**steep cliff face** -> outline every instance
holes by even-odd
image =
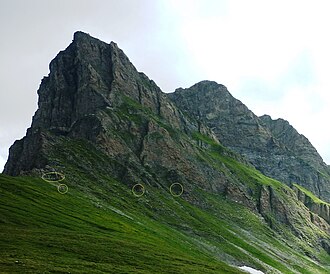
[[[286,121],[281,119],[274,121],[267,115],[258,117],[242,103],[231,95],[225,87],[214,82],[207,81],[203,81],[187,89],[178,89],[168,96],[184,111],[208,126],[214,131],[221,143],[236,152],[245,156],[255,167],[268,176],[275,178],[289,185],[296,183],[300,184],[315,193],[322,199],[330,202],[330,178],[328,168],[308,139],[301,135]]]
[[[314,213],[321,217],[330,224],[330,204],[324,202],[316,197],[310,192],[302,187],[296,184],[292,187],[299,201],[300,201]]]
[[[147,135],[156,127],[153,116],[159,117],[176,129],[188,133],[198,131],[210,136],[215,140],[212,131],[192,120],[187,119],[161,91],[155,83],[142,73],[138,72],[123,52],[112,41],[109,45],[82,32],[77,32],[68,48],[58,54],[50,64],[50,74],[42,80],[38,93],[39,97],[38,108],[33,118],[32,126],[27,130],[27,136],[13,145],[10,150],[10,155],[4,170],[6,174],[16,175],[32,169],[44,167],[47,162],[44,155],[46,141],[42,142],[45,132],[72,137],[85,138],[99,145],[112,156],[125,157],[129,154],[133,157],[140,158],[144,146],[149,147]],[[130,132],[132,138],[128,147],[124,138]],[[137,117],[142,114],[143,118]],[[139,119],[129,119],[134,117]]]
[[[259,154],[267,149],[276,153],[279,144],[272,140],[272,136],[269,131],[262,126],[258,117],[251,112],[243,103],[236,99],[230,94],[225,86],[209,81],[203,81],[187,89],[178,89],[173,93],[168,95],[186,114],[192,115],[201,122],[207,124],[215,133],[221,142],[230,149],[246,156],[254,162],[259,158]]]
[[[330,201],[330,174],[327,166],[317,151],[305,136],[298,133],[289,123],[289,122],[282,119],[272,120],[270,116],[265,115],[259,118],[263,126],[267,128],[278,142],[287,148],[288,153],[281,153],[276,162],[274,162],[275,167],[270,175],[275,177],[285,182],[300,184],[314,193],[323,200]],[[267,171],[268,169],[265,163],[260,162],[259,164],[261,171]]]
[[[186,203],[212,211],[212,203],[202,198],[201,192],[210,195],[217,195],[217,199],[227,199],[243,205],[277,231],[288,229],[293,235],[307,239],[317,247],[330,244],[329,239],[324,233],[329,231],[329,224],[320,217],[315,221],[317,216],[311,217],[309,209],[300,203],[292,189],[281,183],[265,176],[254,168],[246,159],[267,175],[282,179],[289,184],[292,172],[287,165],[279,165],[283,158],[288,157],[298,173],[302,167],[302,159],[315,164],[322,160],[314,158],[316,150],[304,148],[306,141],[297,143],[294,150],[289,149],[290,138],[282,138],[279,127],[272,127],[272,122],[254,115],[244,104],[232,97],[225,87],[214,82],[204,81],[187,90],[180,89],[169,95],[164,94],[155,83],[142,73],[138,72],[123,52],[114,42],[107,44],[84,33],[78,31],[69,47],[57,55],[50,65],[50,74],[43,79],[38,92],[39,96],[38,109],[33,118],[32,124],[24,138],[14,143],[10,150],[10,155],[5,167],[4,173],[9,175],[30,174],[40,174],[49,170],[69,171],[71,165],[84,174],[93,174],[96,184],[103,181],[100,172],[106,172],[126,186],[130,187],[138,182],[161,190],[168,189],[171,184],[178,182],[184,186],[184,198]],[[310,155],[300,159],[296,154],[301,151]],[[75,144],[81,142],[85,145],[83,149]],[[311,173],[315,176],[315,169],[311,166]],[[302,180],[296,182],[304,184],[308,187],[307,183]],[[92,158],[87,151],[91,147]],[[100,159],[101,166],[95,158]]]

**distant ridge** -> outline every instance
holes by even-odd
[[[330,170],[316,150],[306,137],[300,134],[286,121],[282,119],[272,120],[270,116],[266,115],[258,117],[241,102],[233,97],[228,91],[226,87],[210,81],[202,81],[187,89],[178,89],[169,96],[176,104],[182,110],[205,124],[212,129],[222,144],[236,152],[246,157],[254,166],[266,175],[281,181],[291,186],[295,183],[300,184],[314,193],[323,200],[330,202]]]

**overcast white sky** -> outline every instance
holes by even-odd
[[[330,23],[330,2],[318,0],[309,1],[221,0],[76,0],[0,0],[0,171],[2,169],[8,156],[8,148],[15,140],[23,137],[31,122],[31,118],[37,107],[37,90],[43,76],[48,74],[48,65],[58,52],[68,46],[75,31],[82,30],[106,42],[115,41],[125,52],[138,70],[145,72],[152,79],[166,92],[173,91],[178,87],[188,87],[202,80],[213,80],[225,85],[234,96],[239,99],[258,115],[269,114],[274,118],[284,118],[312,142],[326,162],[330,164],[330,144],[328,120],[330,116],[330,79],[329,75],[330,53],[329,27]]]

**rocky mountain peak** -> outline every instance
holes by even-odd
[[[215,133],[220,141],[226,146],[237,152],[242,153],[246,152],[246,148],[252,149],[257,147],[258,140],[268,139],[270,134],[261,127],[258,117],[251,112],[243,103],[232,96],[225,86],[211,81],[202,81],[187,89],[178,89],[169,96],[179,107],[189,114],[193,113],[197,117],[207,124]]]
[[[85,39],[89,40],[91,39],[95,40],[99,40],[98,39],[91,36],[89,34],[82,31],[76,31],[73,35],[73,39],[74,41],[83,40],[87,40]]]
[[[203,90],[213,91],[217,91],[217,89],[224,89],[225,91],[226,87],[225,86],[214,81],[207,80],[203,80],[199,82],[198,82],[191,87],[191,88],[195,88],[195,91],[199,92],[203,92]]]
[[[175,90],[175,93],[171,94],[170,92],[169,96],[171,97],[175,94],[179,96],[190,96],[195,98],[195,99],[199,97],[199,96],[208,97],[213,97],[218,98],[216,97],[222,96],[220,97],[226,96],[230,97],[231,95],[225,86],[214,81],[204,80],[193,85],[191,88],[187,89],[179,88]]]
[[[306,137],[298,133],[287,121],[282,119],[274,120],[268,115],[258,117],[241,102],[232,96],[225,86],[209,81],[203,81],[192,86],[186,89],[178,89],[169,96],[177,105],[187,113],[198,119],[212,129],[222,144],[234,151],[244,156],[258,169],[268,176],[275,178],[289,185],[296,183],[300,184],[319,196],[326,201],[330,201],[330,174],[329,169],[324,163],[321,157]]]
[[[124,122],[122,118],[149,113],[161,117],[166,123],[170,123],[172,127],[185,132],[193,132],[198,131],[208,135],[216,141],[211,130],[183,116],[181,112],[167,97],[154,82],[147,77],[144,73],[138,72],[123,51],[114,43],[107,44],[82,32],[75,32],[73,41],[66,49],[62,51],[50,62],[50,74],[43,79],[38,90],[38,109],[34,115],[31,127],[27,132],[27,136],[13,145],[10,151],[10,156],[4,170],[7,174],[16,175],[20,173],[44,166],[47,161],[43,154],[44,147],[47,142],[44,138],[49,133],[57,135],[79,138],[84,138],[97,144],[107,151],[111,151],[112,155],[123,152],[125,148],[114,150],[109,147],[109,139],[114,137],[108,132],[112,130],[116,131],[120,127],[124,132],[135,131],[137,137],[131,144],[131,149],[140,155],[143,138],[155,124],[144,121],[137,124],[129,120]],[[108,110],[113,110],[110,115]],[[123,110],[126,114],[123,117]],[[120,146],[125,146],[122,142]]]

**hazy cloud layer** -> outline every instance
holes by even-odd
[[[80,0],[52,0],[8,1],[0,0],[0,33],[1,37],[0,50],[0,170],[6,160],[9,146],[17,139],[24,136],[26,128],[30,126],[32,116],[37,107],[37,89],[43,76],[48,74],[48,63],[71,42],[73,33],[77,30],[82,30],[106,42],[115,41],[126,53],[139,70],[144,72],[155,81],[165,92],[172,91],[178,87],[187,87],[203,79],[214,80],[227,86],[231,93],[243,102],[258,115],[268,113],[274,118],[285,118],[312,142],[327,162],[330,163],[330,130],[327,126],[327,119],[330,115],[330,79],[327,74],[330,61],[330,41],[327,36],[327,28],[330,24],[328,1],[274,1],[166,0],[96,0],[92,1]]]

